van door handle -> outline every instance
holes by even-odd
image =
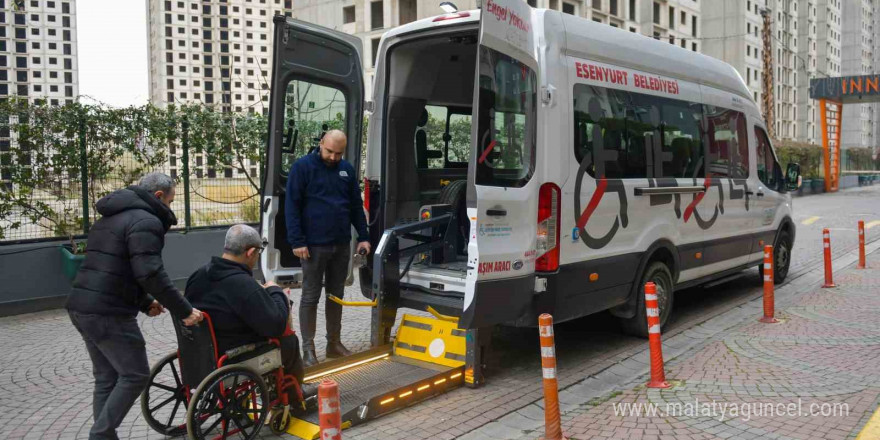
[[[760,191],[758,191],[756,195],[758,196],[756,197],[763,197],[764,195],[764,193]]]
[[[487,209],[486,214],[491,217],[497,217],[506,216],[507,212],[506,210],[502,209]]]

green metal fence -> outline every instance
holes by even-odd
[[[100,216],[94,205],[100,198],[114,190],[134,184],[149,171],[162,171],[179,181],[173,209],[178,218],[177,230],[258,222],[262,155],[266,132],[265,118],[261,115],[239,115],[215,113],[205,108],[179,108],[161,109],[149,106],[124,109],[112,109],[75,104],[59,107],[1,102],[0,110],[0,131],[0,244],[23,241],[65,238],[85,234]]]

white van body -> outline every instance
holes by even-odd
[[[783,175],[767,137],[761,114],[739,73],[724,62],[654,39],[551,10],[533,9],[520,0],[488,0],[481,11],[462,12],[418,21],[387,31],[379,45],[364,176],[372,245],[377,255],[387,251],[383,230],[423,219],[428,208],[451,201],[462,204],[461,233],[467,244],[444,261],[421,256],[402,267],[395,307],[432,308],[460,318],[461,328],[484,328],[498,324],[533,326],[541,313],[551,313],[557,323],[609,309],[631,333],[646,334],[643,287],[647,280],[658,284],[663,323],[672,308],[674,290],[724,279],[762,263],[764,244],[776,246],[776,282],[784,281],[795,233],[788,189],[797,179],[797,171]],[[276,185],[266,191],[263,233],[271,247],[261,266],[268,279],[297,274],[297,267],[279,265],[276,231],[279,193]],[[449,160],[455,139],[450,126],[471,123],[467,162]],[[427,111],[446,116],[446,129],[426,145]],[[377,297],[374,267],[361,268],[362,288],[366,296]],[[359,142],[349,142],[349,161],[359,160]],[[271,156],[278,153],[270,135],[268,174],[274,173]],[[321,34],[350,42],[349,36],[324,29]],[[273,82],[273,112],[279,112],[275,91],[283,89]],[[275,118],[272,132],[276,140],[282,120]],[[289,20],[290,26],[313,26]]]

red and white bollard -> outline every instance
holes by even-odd
[[[833,288],[837,286],[833,282],[832,266],[831,255],[830,232],[826,227],[823,231],[824,264],[825,278],[825,282],[822,287],[825,288]]]
[[[658,303],[658,298],[656,292],[656,285],[652,282],[645,283],[645,301],[649,341],[650,361],[650,380],[647,385],[648,388],[667,388],[671,386],[666,382],[663,363],[660,324],[660,313]]]
[[[558,396],[558,388],[554,337],[553,328],[553,319],[550,314],[544,313],[539,316],[539,331],[544,394],[545,424],[545,440],[564,440],[561,427],[561,420]]]
[[[341,440],[342,436],[340,403],[338,387],[337,383],[331,379],[325,379],[319,384],[318,391],[318,404],[319,416],[320,440]]]
[[[865,240],[865,226],[863,220],[859,220],[858,225],[859,254],[859,258],[858,269],[866,269]]]
[[[764,276],[763,317],[758,321],[765,323],[774,323],[778,322],[775,318],[774,280],[773,257],[773,246],[769,245],[765,245],[764,250],[764,263],[763,268]]]

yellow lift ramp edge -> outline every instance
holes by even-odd
[[[465,330],[457,329],[457,318],[442,315],[431,309],[434,318],[404,314],[392,345],[379,347],[345,358],[323,363],[306,370],[305,383],[317,383],[326,378],[335,379],[339,388],[343,429],[360,424],[366,421],[414,404],[462,385],[464,381],[465,351]],[[317,410],[298,417],[292,417],[287,433],[308,440],[318,439],[320,434]]]

